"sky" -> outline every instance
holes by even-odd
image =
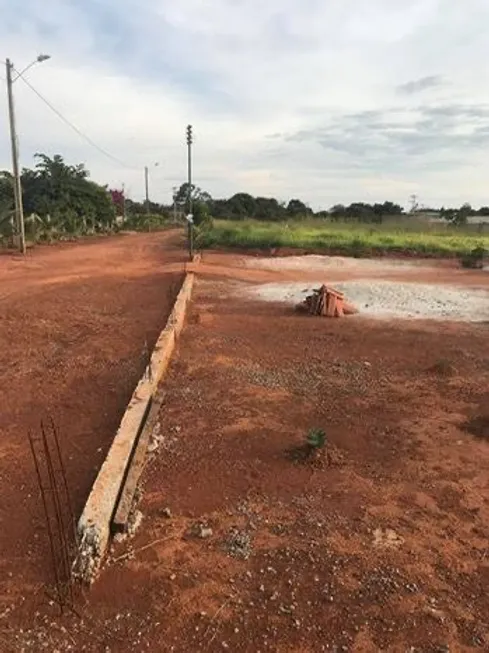
[[[26,80],[55,108],[113,158],[105,155],[75,133],[19,78],[14,85],[22,166],[33,166],[33,153],[62,154],[69,163],[85,162],[95,181],[119,188],[124,184],[133,200],[144,197],[144,165],[150,168],[150,199],[170,202],[172,187],[186,180],[185,125],[194,125],[194,182],[217,198],[240,192],[306,201],[313,209],[326,209],[337,203],[392,200],[407,206],[413,193],[425,206],[489,204],[489,74],[489,0],[253,0],[0,0],[0,60],[11,59],[19,71],[44,52],[53,58],[28,70]],[[11,168],[5,93],[4,111],[0,111],[0,170]]]

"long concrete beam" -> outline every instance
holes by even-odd
[[[95,481],[78,523],[79,548],[74,570],[74,575],[87,583],[92,583],[98,572],[109,542],[111,521],[116,508],[128,468],[139,437],[146,421],[153,397],[159,383],[166,372],[178,337],[184,325],[187,306],[191,297],[194,280],[194,272],[188,272],[165,327],[159,336],[146,371],[137,386],[125,411],[111,447]]]

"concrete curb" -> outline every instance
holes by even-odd
[[[186,266],[186,276],[166,325],[157,341],[149,364],[137,386],[122,418],[120,425],[110,449],[95,481],[78,523],[79,548],[74,570],[74,575],[85,582],[90,583],[95,579],[109,542],[111,521],[116,508],[133,452],[146,421],[157,386],[166,372],[178,337],[182,330],[194,282],[194,273]]]

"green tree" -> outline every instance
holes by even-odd
[[[289,215],[293,217],[300,216],[306,216],[312,214],[311,210],[305,203],[298,199],[291,199],[288,204],[286,210]]]
[[[29,237],[49,239],[67,234],[88,233],[98,231],[107,231],[113,228],[115,216],[114,207],[106,187],[101,186],[90,180],[88,172],[83,164],[69,166],[59,154],[52,157],[42,154],[36,154],[37,163],[34,169],[23,169],[21,176],[26,231]],[[13,194],[10,174],[6,173],[0,176],[0,230],[5,237],[12,224],[13,206]]]
[[[392,216],[399,216],[404,212],[401,206],[389,201],[381,203],[370,204],[362,202],[357,202],[353,203],[348,206],[338,205],[334,206],[330,211],[331,218],[336,220],[347,219],[357,220],[363,222],[382,222],[385,217]]]
[[[34,171],[24,171],[22,182],[24,190],[24,204],[26,209],[42,217],[48,216],[61,230],[70,233],[108,230],[114,225],[115,211],[108,189],[88,179],[89,174],[83,164],[67,165],[59,154],[51,158],[44,154],[36,154],[37,163]]]
[[[456,213],[452,221],[455,225],[463,225],[467,224],[468,218],[473,212],[472,206],[468,203],[464,203]]]
[[[189,193],[189,185],[187,181],[180,186],[175,196],[175,200],[178,206],[182,207],[186,207],[188,203]],[[191,184],[191,196],[192,202],[202,201],[206,203],[211,200],[210,194],[196,186],[197,185]]]
[[[335,220],[339,220],[337,221],[344,219],[346,215],[346,207],[342,204],[337,204],[332,207],[331,208],[329,212],[332,219]]]
[[[14,201],[12,177],[10,173],[4,171],[0,173],[0,242],[3,238],[8,239],[13,235],[14,217]]]
[[[262,220],[278,221],[287,219],[287,215],[285,207],[279,203],[277,199],[273,198],[257,197],[256,200],[256,218]]]
[[[226,201],[226,208],[229,214],[229,217],[240,219],[251,218],[255,217],[257,210],[257,203],[254,197],[246,193],[237,193]]]
[[[212,218],[209,207],[207,203],[201,200],[197,200],[193,206],[193,219],[194,223],[197,227],[204,228],[209,228],[212,224]]]

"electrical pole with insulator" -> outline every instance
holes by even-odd
[[[193,226],[192,203],[192,155],[193,133],[193,129],[192,125],[188,125],[186,130],[188,154],[188,182],[187,205],[188,237],[188,247],[190,259],[192,260],[194,252],[193,241]]]

